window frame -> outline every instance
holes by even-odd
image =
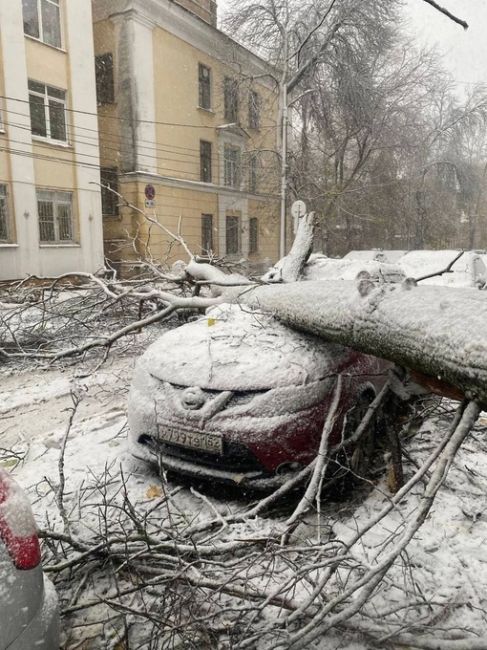
[[[223,186],[236,189],[241,189],[242,151],[241,147],[225,142],[223,150]],[[227,155],[230,154],[235,154],[235,159],[233,160]]]
[[[113,52],[104,52],[106,53],[95,55],[95,69],[96,91],[97,105],[100,106],[111,105],[115,103],[115,89],[114,66]],[[102,81],[106,81],[107,77],[109,82],[108,87],[108,94],[107,91],[107,85],[102,83]],[[109,61],[109,66],[105,66],[105,60]]]
[[[75,244],[74,231],[73,206],[73,193],[68,191],[43,188],[36,188],[36,193],[39,233],[39,245],[64,245]],[[69,205],[69,229],[70,235],[69,239],[60,237],[61,227],[59,222],[63,217],[59,212],[59,207]],[[40,206],[40,202],[48,203],[52,203],[52,221],[48,221],[45,217],[42,220]],[[52,230],[54,234],[54,238],[48,239],[43,239],[43,225],[52,223]],[[65,199],[62,197],[69,197],[69,202]],[[51,199],[46,195],[52,195]]]
[[[227,256],[241,255],[241,239],[242,241],[241,232],[241,217],[237,215],[228,215],[228,213],[225,217],[225,251]],[[236,250],[230,250],[231,239],[229,235],[231,231],[236,232]],[[233,223],[233,226],[229,225]]]
[[[0,183],[0,243],[8,243],[10,240],[10,226],[9,205],[9,201],[8,188],[6,183]],[[2,236],[2,227],[3,231],[5,236]]]
[[[213,223],[213,214],[207,213],[201,213],[201,246],[203,253],[208,254],[214,251]]]
[[[198,107],[204,110],[212,111],[212,68],[200,62],[198,64]],[[203,74],[204,70],[208,72],[207,80],[204,79]],[[206,94],[204,93],[206,88]],[[204,102],[206,98],[207,102]]]
[[[68,127],[66,117],[66,99],[67,91],[29,78],[28,83],[29,106],[31,125],[31,132],[34,137],[48,140],[55,143],[68,143]],[[45,135],[41,133],[34,133],[33,126],[32,104],[31,97],[36,97],[42,99],[42,104],[44,111],[44,119]],[[51,102],[62,105],[63,123],[63,130],[64,138],[57,138],[52,136],[52,119],[51,111],[52,107]],[[32,84],[36,84],[45,88],[43,93],[38,90],[32,89]],[[64,97],[62,99],[52,94],[50,96],[49,91],[56,93],[62,93]],[[41,102],[36,102],[37,106],[41,106]]]
[[[24,5],[30,2],[35,8],[37,24],[37,29],[38,35],[32,34],[26,31],[26,23],[23,19],[23,25],[24,35],[39,41],[49,46],[59,49],[63,49],[63,32],[62,9],[62,5],[61,0],[22,0],[22,12],[24,17]],[[58,26],[59,42],[50,42],[45,39],[46,28],[44,22],[44,15],[43,10],[44,4],[56,7],[58,11]]]
[[[212,142],[205,140],[200,140],[200,181],[204,183],[212,183],[213,174],[212,169],[212,159],[213,151]]]
[[[248,124],[250,129],[256,130],[260,130],[261,122],[261,97],[259,93],[254,90],[250,90],[248,98]]]
[[[231,77],[225,77],[223,84],[224,106],[224,118],[228,123],[237,124],[239,123],[239,85],[237,80]]]
[[[101,194],[102,210],[102,218],[113,218],[119,217],[119,198],[102,185],[107,185],[117,192],[119,191],[118,176],[118,168],[114,167],[102,167],[100,170]],[[110,211],[104,210],[108,202]]]
[[[253,254],[257,254],[259,251],[259,221],[257,217],[250,217],[249,220],[249,255]]]
[[[248,163],[248,189],[250,193],[255,194],[257,193],[258,183],[258,157],[254,154],[249,156]]]

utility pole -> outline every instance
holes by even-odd
[[[289,45],[289,37],[287,29],[288,25],[288,8],[286,4],[286,19],[284,32],[283,53],[283,67],[281,80],[280,97],[281,142],[281,176],[280,199],[280,238],[279,255],[281,259],[286,255],[286,205],[287,183],[287,160],[288,138],[288,67]]]

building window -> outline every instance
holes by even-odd
[[[249,254],[254,254],[258,252],[258,218],[249,218]]]
[[[213,214],[202,214],[202,249],[204,253],[208,254],[213,251]]]
[[[212,143],[205,141],[200,141],[200,181],[207,183],[212,183]]]
[[[9,237],[8,218],[7,188],[7,186],[3,184],[0,184],[0,241],[7,241]]]
[[[114,84],[113,57],[111,53],[105,53],[95,57],[96,86],[97,100],[98,105],[113,104],[115,99]]]
[[[229,145],[225,145],[224,150],[224,186],[235,188],[240,188],[240,148]]]
[[[257,191],[258,176],[257,175],[257,157],[253,154],[249,159],[249,191],[252,193],[256,193]]]
[[[236,216],[226,216],[226,254],[231,255],[240,254],[240,217]]]
[[[118,192],[118,170],[115,168],[102,168],[100,173],[102,208],[102,212],[103,216],[118,216],[119,198],[114,192]]]
[[[66,94],[64,90],[60,90],[31,80],[28,81],[30,110],[31,126],[32,135],[46,137],[53,140],[66,141],[67,137],[65,110],[65,98]]]
[[[46,190],[38,190],[37,195],[40,241],[42,243],[60,243],[73,241],[72,212],[72,194],[68,192],[62,192]]]
[[[224,117],[227,122],[232,123],[238,123],[239,101],[239,90],[238,83],[236,80],[226,77],[224,80]]]
[[[24,33],[40,40],[47,44],[57,47],[61,47],[61,33],[60,10],[59,0],[22,0],[23,10]]]
[[[208,67],[200,63],[198,68],[199,70],[199,107],[209,110],[211,109],[211,69]]]
[[[258,93],[254,91],[250,91],[249,96],[249,103],[248,110],[249,108],[248,120],[249,128],[256,129],[260,129],[260,97]]]

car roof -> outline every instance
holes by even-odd
[[[452,249],[448,250],[417,250],[408,252],[400,261],[400,264],[408,276],[415,278],[442,271],[462,252],[459,250]],[[481,256],[475,251],[464,251],[457,261],[452,266],[452,272],[443,276],[438,276],[428,279],[422,282],[429,284],[449,284],[466,286],[474,283],[475,279],[475,274],[479,272],[485,275],[485,267]],[[473,264],[474,260],[479,260],[475,267]]]
[[[255,391],[287,386],[301,385],[319,380],[331,372],[351,352],[347,349],[295,331],[281,324],[271,315],[245,309],[238,305],[222,305],[209,311],[206,316],[168,332],[151,345],[143,356],[141,362],[147,371],[158,379],[182,386],[196,386],[210,390]]]
[[[402,282],[406,277],[402,268],[398,265],[380,261],[370,260],[340,259],[329,258],[319,254],[313,254],[304,269],[303,276],[305,280],[355,280],[359,273],[365,271],[374,279],[385,282]]]

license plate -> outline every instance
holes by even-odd
[[[159,426],[159,438],[165,442],[189,448],[197,449],[214,453],[223,454],[223,441],[221,436],[217,434],[213,434],[186,432],[180,430],[176,430],[163,426]]]

